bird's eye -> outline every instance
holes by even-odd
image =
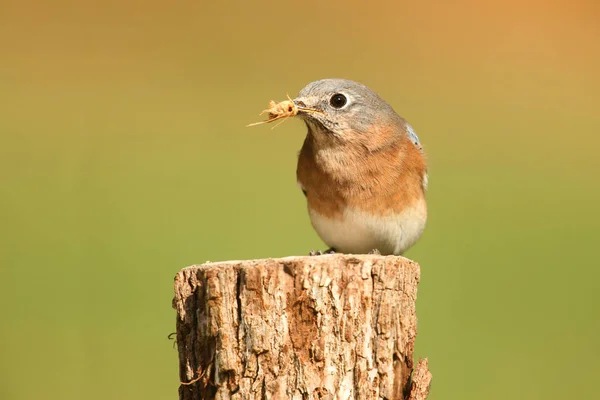
[[[340,109],[345,106],[347,102],[347,97],[340,93],[336,93],[331,97],[330,101],[330,105],[335,108]]]

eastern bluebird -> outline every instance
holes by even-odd
[[[400,255],[417,241],[425,228],[427,213],[425,197],[428,181],[427,169],[422,147],[413,128],[375,93],[360,83],[342,79],[325,79],[310,83],[301,90],[297,98],[277,103],[271,101],[265,113],[269,113],[269,120],[250,124],[251,126],[297,116],[305,121],[308,132],[298,158],[297,181],[307,199],[309,215],[313,226],[323,241],[331,247],[327,252],[360,253],[375,252]]]
[[[297,114],[306,124],[308,132],[299,155],[297,170],[297,181],[307,199],[309,216],[313,227],[324,242],[335,252],[350,253],[365,253],[376,250],[383,254],[400,255],[416,242],[425,228],[427,213],[425,197],[428,181],[427,169],[423,149],[415,132],[410,125],[393,110],[391,106],[363,84],[343,79],[324,79],[308,84],[293,101],[297,109]]]

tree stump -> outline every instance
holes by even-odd
[[[177,311],[177,339],[180,369],[179,399],[401,399],[420,400],[427,398],[431,377],[425,360],[421,360],[413,372],[413,353],[417,322],[415,304],[420,272],[418,264],[405,258],[393,256],[332,254],[328,255],[211,263],[185,268],[175,277],[175,295],[173,306]]]

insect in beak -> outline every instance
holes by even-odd
[[[301,101],[299,106],[287,95],[287,99],[276,104],[272,99],[269,103],[269,108],[262,111],[259,115],[262,115],[268,112],[268,118],[267,120],[249,124],[247,127],[276,121],[282,119],[282,121],[274,126],[273,129],[290,117],[296,116],[299,112],[312,113],[319,113],[324,114],[324,112],[320,110],[305,107]]]

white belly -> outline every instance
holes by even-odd
[[[427,216],[426,204],[424,198],[410,207],[397,214],[389,214],[383,217],[374,217],[364,212],[350,209],[346,209],[340,218],[334,219],[323,216],[309,208],[309,214],[313,226],[323,241],[338,252],[347,253],[363,254],[377,248],[382,254],[391,254],[400,255],[415,243],[424,230]]]

